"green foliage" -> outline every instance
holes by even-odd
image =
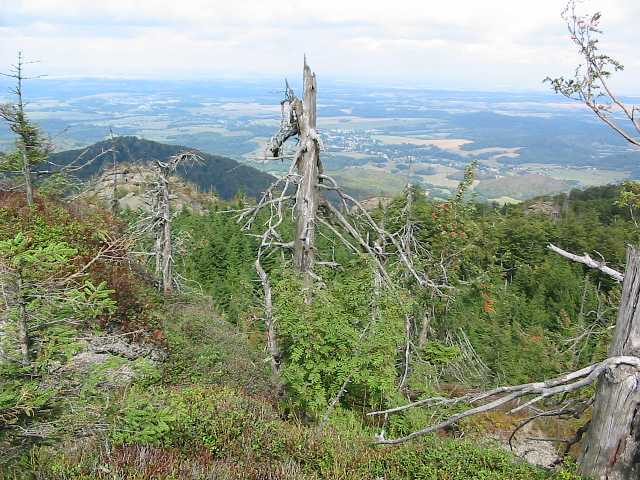
[[[452,346],[448,346],[436,341],[428,341],[422,349],[422,358],[429,363],[436,365],[446,365],[460,356],[460,348],[454,345]]]
[[[352,376],[345,398],[352,402],[372,405],[382,401],[387,394],[394,389],[396,373],[395,366],[396,353],[401,340],[402,327],[406,310],[402,302],[402,293],[385,291],[378,295],[374,290],[372,269],[363,260],[355,262],[337,276],[330,285],[314,290],[312,304],[306,304],[300,283],[294,275],[284,273],[274,285],[274,315],[283,352],[283,368],[281,374],[288,388],[292,403],[310,413],[319,413],[326,407],[327,403],[338,391],[348,375]]]
[[[212,302],[181,296],[166,303],[162,315],[153,300],[132,287],[123,273],[99,264],[55,306],[39,302],[33,293],[27,302],[32,311],[46,312],[48,318],[96,319],[80,327],[61,323],[37,330],[33,375],[47,376],[84,348],[76,328],[97,328],[104,315],[108,322],[135,321],[138,315],[162,319],[153,323],[153,340],[167,349],[167,359],[160,370],[148,361],[130,362],[115,356],[73,377],[63,387],[76,389],[76,396],[45,390],[39,378],[24,376],[28,372],[19,364],[4,364],[0,379],[9,386],[0,396],[0,414],[21,425],[35,423],[36,413],[47,411],[53,425],[72,418],[73,414],[90,425],[108,425],[79,456],[73,449],[35,449],[29,468],[41,469],[43,478],[179,478],[192,471],[192,478],[577,478],[570,468],[549,473],[514,461],[511,454],[475,438],[466,441],[429,437],[399,448],[372,448],[370,440],[380,427],[362,414],[376,408],[406,404],[406,393],[414,399],[455,394],[456,389],[532,381],[603,358],[613,323],[620,287],[594,271],[570,264],[545,248],[549,241],[571,250],[593,252],[596,249],[619,268],[624,261],[625,245],[639,237],[628,210],[610,206],[618,191],[600,190],[575,193],[552,201],[564,202],[560,219],[527,212],[522,207],[486,208],[454,198],[444,202],[430,201],[415,188],[411,212],[404,197],[373,213],[385,228],[398,233],[408,222],[414,226],[416,265],[436,283],[449,283],[441,297],[420,286],[392,259],[386,265],[399,288],[377,290],[371,265],[329,240],[330,232],[322,230],[317,247],[318,258],[334,258],[341,266],[331,270],[318,266],[315,272],[322,277],[311,293],[309,305],[299,279],[284,258],[274,255],[263,262],[269,272],[274,298],[274,316],[281,356],[285,398],[276,398],[264,352],[264,325],[261,319],[260,295],[254,272],[255,240],[242,231],[223,204],[204,215],[181,212],[174,223],[177,235],[183,232],[189,241],[179,267],[185,277],[198,281]],[[27,214],[19,208],[0,208],[0,252],[10,270],[22,269],[33,287],[47,275],[62,278],[80,269],[113,227],[88,215],[83,221],[54,204]],[[460,404],[448,409],[412,409],[389,418],[385,426],[387,436],[403,435],[465,407]],[[428,318],[425,343],[413,342],[411,370],[403,392],[397,386],[402,373],[405,318],[416,337],[423,318]],[[305,424],[323,414],[328,404],[349,376],[347,389],[321,434]],[[116,371],[135,371],[133,387],[119,388]],[[471,436],[478,431],[471,420],[458,426]],[[574,349],[566,340],[590,331]],[[483,365],[481,375],[472,376],[472,360]]]
[[[60,199],[75,192],[77,193],[81,185],[78,180],[61,172],[57,172],[47,176],[38,183],[38,194],[45,196],[52,199]]]
[[[199,283],[211,296],[218,310],[224,312],[230,321],[237,324],[242,323],[253,305],[257,286],[255,282],[256,275],[253,266],[255,259],[255,241],[242,232],[233,217],[214,208],[210,213],[204,216],[182,211],[172,223],[177,232],[189,231],[191,239],[188,246],[189,256],[176,266],[186,275]]]
[[[509,452],[490,444],[482,445],[473,442],[428,437],[416,443],[395,448],[378,448],[370,444],[368,431],[351,415],[340,414],[342,420],[333,422],[330,430],[320,434],[292,420],[282,421],[272,407],[259,400],[246,397],[231,389],[190,386],[170,389],[155,387],[150,390],[130,389],[121,403],[110,434],[112,442],[104,448],[98,443],[86,443],[83,447],[65,451],[40,448],[31,458],[29,468],[51,479],[124,478],[145,480],[179,478],[247,478],[312,479],[374,480],[379,478],[410,479],[443,479],[480,480],[508,478],[534,480],[578,480],[571,467],[549,472],[514,460]]]
[[[37,340],[39,345],[36,369],[46,369],[49,362],[63,358],[68,358],[77,351],[73,337],[76,330],[66,325],[76,319],[91,320],[101,315],[109,315],[115,313],[116,305],[111,297],[113,290],[108,289],[104,281],[96,285],[86,278],[83,283],[76,283],[71,280],[72,276],[68,274],[69,266],[78,251],[65,242],[53,241],[36,245],[20,231],[15,237],[0,241],[0,263],[5,266],[3,274],[4,281],[16,281],[15,299],[9,300],[5,306],[8,312],[8,317],[12,322],[24,321],[31,342]]]
[[[52,387],[43,388],[37,381],[25,381],[21,378],[16,378],[17,371],[10,372],[8,367],[4,366],[0,371],[2,382],[2,390],[0,390],[0,425],[7,427],[16,424],[25,417],[32,417],[40,410],[50,405],[52,398],[56,392],[56,389]]]
[[[138,396],[134,390],[126,398],[122,405],[117,417],[117,424],[109,434],[115,445],[126,443],[137,443],[157,445],[167,441],[172,427],[178,419],[169,406],[159,407],[152,403],[152,399],[147,396]]]
[[[164,382],[170,384],[223,384],[240,388],[247,392],[267,396],[274,390],[262,350],[262,336],[258,340],[260,347],[256,348],[252,345],[246,333],[241,332],[237,327],[221,319],[214,311],[210,303],[200,298],[191,298],[188,306],[180,305],[171,310],[163,325],[168,353],[168,357],[164,364],[163,373]]]
[[[92,429],[103,413],[115,391],[105,391],[105,385],[119,386],[114,361],[108,361],[88,371],[83,370],[83,359],[75,361],[87,348],[87,338],[100,333],[104,324],[111,322],[112,327],[135,325],[131,313],[143,296],[130,296],[133,275],[127,266],[121,269],[116,262],[99,259],[92,262],[95,255],[118,230],[119,226],[99,212],[86,212],[79,218],[68,207],[39,197],[32,208],[27,208],[21,195],[3,193],[0,197],[0,269],[4,295],[0,297],[3,319],[0,351],[0,448],[8,452],[0,461],[3,465],[27,454],[32,443],[55,442],[86,428]],[[159,372],[151,365],[141,360],[122,366],[124,378],[130,372],[137,376],[139,383],[147,385],[159,381]],[[22,353],[23,333],[26,333],[28,352],[26,359]],[[144,283],[138,280],[136,292],[144,291]],[[36,432],[26,437],[20,435],[24,432]]]

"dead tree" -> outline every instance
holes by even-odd
[[[111,200],[110,204],[112,215],[116,215],[119,209],[118,188],[117,158],[116,143],[112,128],[110,128],[111,150],[113,175]]]
[[[606,359],[578,370],[548,380],[520,385],[499,387],[489,391],[452,398],[437,397],[424,399],[402,406],[370,413],[371,416],[385,415],[420,406],[434,407],[467,404],[472,407],[434,424],[400,438],[386,439],[383,433],[378,436],[377,444],[398,444],[453,425],[464,418],[503,407],[511,407],[510,414],[524,410],[552,397],[568,398],[562,408],[553,412],[537,413],[533,418],[550,415],[580,414],[586,410],[585,401],[577,400],[568,395],[594,383],[598,385],[593,405],[592,416],[584,438],[579,459],[580,474],[602,480],[634,480],[640,477],[640,369],[640,252],[631,246],[627,252],[627,267],[624,275],[602,264],[594,265],[583,257],[571,254],[550,244],[549,249],[566,257],[596,268],[618,280],[623,279],[623,287],[614,336]],[[522,399],[525,403],[513,404]],[[592,400],[585,400],[590,405]]]
[[[600,377],[595,399],[592,416],[583,444],[579,460],[581,473],[603,479],[613,480],[634,479],[640,478],[640,365],[622,364],[608,370]],[[622,357],[630,357],[640,361],[640,252],[630,246],[627,252],[627,260],[622,293],[614,335],[608,353],[609,358]]]
[[[303,275],[305,289],[310,289],[312,282],[315,253],[315,241],[318,209],[320,201],[318,186],[322,181],[320,176],[323,172],[320,156],[320,140],[316,130],[317,88],[316,77],[307,64],[305,57],[303,72],[303,100],[298,99],[286,82],[285,98],[281,104],[283,114],[280,130],[270,141],[268,148],[274,158],[280,157],[284,143],[293,136],[298,137],[298,149],[295,156],[294,164],[299,177],[295,197],[295,212],[296,234],[293,244],[295,269]],[[305,301],[310,302],[308,294]]]
[[[277,250],[286,250],[292,252],[294,268],[302,276],[305,303],[311,304],[313,285],[322,285],[322,280],[314,271],[314,265],[335,265],[335,262],[319,259],[316,247],[316,237],[319,227],[323,226],[352,252],[366,255],[372,260],[381,288],[391,286],[391,277],[385,265],[389,257],[398,258],[402,268],[421,286],[439,287],[413,264],[412,256],[405,254],[400,236],[391,234],[377,224],[370,214],[356,199],[344,192],[333,178],[324,173],[320,158],[321,142],[316,127],[316,101],[317,87],[316,78],[307,64],[305,59],[303,71],[304,97],[301,101],[286,82],[284,98],[281,103],[281,121],[279,130],[269,142],[266,149],[268,155],[265,159],[291,160],[288,173],[274,182],[264,193],[255,206],[250,206],[238,212],[237,220],[245,230],[250,230],[261,214],[266,216],[263,232],[256,235],[260,240],[255,266],[263,288],[264,312],[267,345],[273,374],[277,378],[280,368],[281,356],[277,338],[269,277],[262,265],[262,259]],[[289,211],[293,214],[296,235],[290,240],[285,239],[281,228]],[[345,391],[350,380],[348,375],[344,384],[329,405],[333,408]],[[286,141],[296,137],[298,142],[294,154],[285,152]],[[334,195],[334,202],[328,201],[324,195],[326,191]],[[389,245],[389,251],[385,251],[384,245]]]
[[[172,294],[174,285],[173,262],[173,246],[171,229],[172,215],[170,201],[172,197],[170,189],[170,179],[180,164],[188,163],[192,164],[201,162],[201,157],[194,152],[185,152],[173,156],[164,161],[155,160],[156,177],[151,189],[147,193],[152,197],[151,218],[151,226],[154,236],[154,245],[152,254],[155,259],[155,276],[157,280],[159,289],[166,295]]]

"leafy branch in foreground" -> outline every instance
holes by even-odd
[[[601,13],[579,15],[576,9],[577,1],[571,0],[562,12],[562,17],[565,21],[572,41],[578,48],[579,53],[583,59],[583,63],[577,66],[572,78],[561,77],[555,78],[547,77],[544,81],[550,83],[554,91],[563,95],[568,98],[582,102],[595,113],[597,117],[634,146],[640,147],[640,108],[636,105],[628,105],[610,88],[609,81],[612,73],[623,70],[623,65],[608,55],[600,51],[598,36],[603,32],[600,28]]]

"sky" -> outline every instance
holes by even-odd
[[[549,89],[541,83],[544,77],[570,74],[579,59],[560,16],[565,0],[173,0],[0,0],[0,72],[15,62],[16,51],[22,50],[27,58],[41,62],[30,67],[35,75],[174,79],[215,78],[262,79],[300,74],[304,53],[320,79],[370,84],[442,89],[512,91]],[[627,67],[616,75],[612,85],[622,94],[640,95],[639,0],[585,0],[580,7],[585,12],[602,11],[602,49]]]

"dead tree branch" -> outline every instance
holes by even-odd
[[[464,403],[472,405],[485,400],[490,400],[488,402],[451,416],[438,423],[395,439],[386,439],[382,436],[375,442],[381,444],[400,444],[420,436],[452,426],[464,418],[493,410],[509,404],[519,399],[534,395],[534,397],[523,404],[511,408],[509,413],[515,413],[554,395],[571,393],[595,382],[604,372],[621,365],[626,365],[640,370],[640,358],[629,356],[610,357],[603,361],[543,382],[536,382],[513,386],[505,386],[477,394],[471,394],[451,399],[439,397],[425,399],[402,406],[386,410],[367,413],[371,416],[382,415],[400,411],[418,406],[427,405],[431,407]]]
[[[586,253],[582,256],[577,255],[566,251],[552,244],[548,244],[548,249],[568,259],[584,264],[591,268],[597,269],[619,282],[623,282],[624,275],[620,272],[607,266],[604,262],[599,262],[593,259]]]

